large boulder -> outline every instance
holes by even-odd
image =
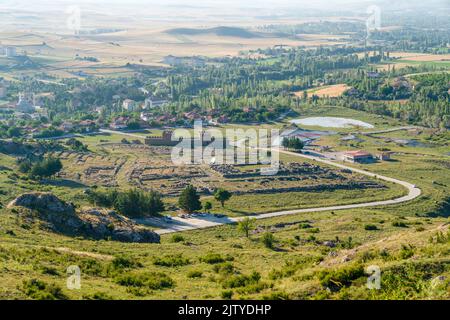
[[[160,243],[160,236],[156,233],[148,229],[142,227],[136,224],[131,220],[113,211],[102,209],[88,209],[76,212],[74,206],[66,203],[51,193],[27,193],[18,197],[7,205],[10,208],[26,208],[37,212],[42,226],[54,232],[72,236],[82,236],[93,239],[108,239],[125,242],[154,243]],[[28,215],[27,210],[18,210],[17,212],[29,221],[33,219],[33,215]]]

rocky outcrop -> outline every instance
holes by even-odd
[[[72,204],[67,204],[54,195],[50,193],[26,193],[28,194],[23,194],[18,197],[9,204],[8,207],[23,207],[34,210],[43,211],[49,211],[55,213],[65,213],[69,214],[74,213],[74,208]]]
[[[129,219],[116,213],[115,211],[99,209],[89,209],[84,211],[83,211],[78,215],[79,217],[89,229],[89,233],[96,238],[103,238],[108,237],[113,240],[125,242],[154,243],[160,243],[160,236],[154,232],[139,226]]]
[[[139,226],[129,219],[119,214],[114,211],[101,209],[88,209],[77,212],[72,204],[67,204],[51,193],[28,193],[20,196],[11,202],[8,206],[10,208],[26,208],[38,213],[41,226],[51,231],[71,236],[81,236],[93,239],[107,239],[124,242],[155,243],[159,243],[160,239],[159,235],[148,229]],[[34,222],[35,216],[28,211],[24,210],[14,210],[20,215],[29,222]]]

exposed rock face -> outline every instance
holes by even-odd
[[[129,219],[123,216],[118,214],[114,211],[110,211],[99,209],[90,209],[80,213],[79,218],[91,229],[92,233],[101,238],[109,237],[113,240],[125,242],[156,243],[160,243],[160,236],[154,232],[139,226]]]
[[[61,233],[72,236],[82,236],[95,239],[108,239],[125,242],[156,243],[160,243],[160,236],[154,232],[139,226],[129,219],[112,211],[100,209],[90,209],[80,212],[76,212],[73,205],[64,202],[54,195],[50,193],[28,193],[20,196],[11,202],[8,206],[9,208],[18,207],[22,207],[38,211],[40,220],[45,227],[55,232]],[[29,216],[24,216],[28,221],[33,219]]]
[[[30,209],[35,209],[39,211],[49,211],[55,213],[67,213],[69,214],[74,212],[73,206],[62,201],[54,195],[50,193],[30,193],[21,195],[11,202],[7,207],[24,207]]]

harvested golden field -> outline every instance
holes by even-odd
[[[440,55],[434,54],[426,54],[407,52],[393,52],[389,54],[391,58],[396,58],[404,60],[421,62],[440,61],[450,61],[450,54],[444,54]]]
[[[311,89],[307,91],[308,95],[309,98],[315,95],[319,97],[339,97],[347,90],[351,88],[345,84],[335,84],[337,85],[333,85],[327,86]],[[300,97],[303,95],[303,91],[298,91],[300,92],[295,92],[295,95]]]

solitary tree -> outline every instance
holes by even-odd
[[[232,194],[228,191],[222,188],[220,188],[216,190],[214,194],[215,199],[220,202],[222,207],[224,207],[225,202],[229,200],[232,196]]]
[[[249,232],[255,228],[255,223],[256,219],[251,219],[248,217],[246,217],[238,223],[238,230],[244,233],[247,238],[249,238]]]
[[[209,213],[212,208],[212,203],[208,201],[203,205],[203,209]]]
[[[60,160],[56,158],[47,158],[45,159],[37,162],[29,167],[29,171],[28,172],[31,177],[36,178],[42,178],[49,177],[53,176],[62,170],[62,164]],[[20,170],[26,170],[25,166]]]
[[[188,213],[191,213],[202,208],[201,202],[200,201],[200,197],[197,193],[196,189],[191,185],[188,185],[182,192],[179,198],[178,202],[181,209]]]

